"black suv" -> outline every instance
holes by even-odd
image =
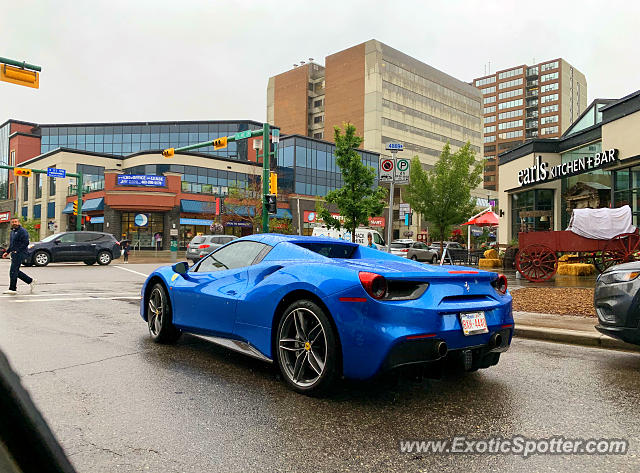
[[[41,241],[29,244],[28,255],[24,262],[26,265],[45,266],[52,262],[82,261],[89,266],[96,263],[107,266],[112,260],[121,257],[120,245],[113,235],[107,233],[86,231],[74,232],[57,233],[47,237]]]

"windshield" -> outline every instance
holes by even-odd
[[[62,233],[58,233],[49,236],[42,239],[41,242],[47,242],[52,241],[58,238],[63,235]]]
[[[192,239],[191,244],[199,244],[204,242],[205,241],[205,237],[203,236],[198,236]]]

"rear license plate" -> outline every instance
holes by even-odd
[[[484,333],[488,333],[488,329],[484,312],[473,312],[469,313],[461,313],[460,316],[461,325],[465,336],[474,335]]]

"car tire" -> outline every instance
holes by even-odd
[[[298,300],[287,307],[280,318],[275,335],[275,353],[280,371],[287,384],[295,391],[307,395],[317,395],[327,392],[332,386],[338,374],[340,353],[338,340],[332,325],[326,313],[314,302],[307,300]]]
[[[45,251],[38,251],[34,254],[33,259],[33,264],[38,267],[43,267],[48,265],[50,261],[50,254]]]
[[[413,261],[418,261],[417,257],[414,255],[411,257],[412,262]]]
[[[431,259],[431,264],[438,264],[438,258],[437,256],[433,256],[432,261]]]
[[[97,263],[100,265],[107,265],[111,263],[112,258],[111,254],[107,251],[103,251],[98,252],[97,259]]]
[[[84,260],[84,263],[87,265],[92,265],[96,263],[96,260]]]
[[[172,314],[171,305],[165,288],[161,283],[156,283],[152,288],[145,302],[147,310],[147,321],[150,335],[152,340],[157,343],[166,344],[176,343],[182,332],[174,326],[172,322]]]

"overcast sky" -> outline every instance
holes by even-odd
[[[182,120],[266,119],[266,89],[268,77],[290,69],[294,63],[313,57],[322,65],[325,56],[370,39],[379,40],[466,82],[483,75],[490,60],[491,71],[561,57],[586,74],[589,102],[596,97],[619,98],[640,88],[640,63],[638,59],[640,2],[611,0],[553,1],[458,1],[454,0],[392,1],[292,1],[98,0],[52,1],[0,0],[0,56],[43,66],[39,90],[0,82],[0,124],[9,118],[45,123]]]

